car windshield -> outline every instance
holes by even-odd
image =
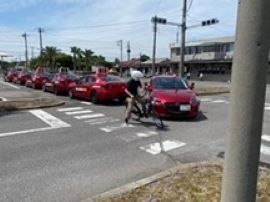
[[[174,89],[179,90],[186,89],[188,88],[186,84],[182,79],[174,78],[155,78],[153,82],[154,88],[164,90],[172,90]]]
[[[121,78],[120,78],[116,76],[105,76],[107,77],[102,77],[101,80],[109,82],[121,81]]]

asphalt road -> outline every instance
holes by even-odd
[[[161,131],[156,129],[151,120],[146,120],[143,124],[132,121],[128,127],[123,124],[124,107],[117,105],[91,105],[87,102],[71,100],[63,96],[59,97],[68,103],[61,107],[38,110],[0,114],[1,123],[0,130],[0,201],[79,201],[111,189],[143,178],[180,163],[195,162],[209,160],[215,160],[219,154],[225,151],[226,134],[228,121],[229,95],[220,95],[218,96],[202,97],[201,109],[202,113],[196,120],[164,121],[168,126],[167,130]],[[270,163],[270,128],[269,124],[270,118],[270,106],[266,105],[262,145],[262,160]],[[266,103],[270,103],[270,88],[268,88]],[[23,88],[19,91],[29,91]]]

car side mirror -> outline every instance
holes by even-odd
[[[195,87],[195,83],[193,81],[190,86],[190,88],[192,91]]]

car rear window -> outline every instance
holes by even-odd
[[[186,84],[182,79],[174,78],[157,78],[153,80],[153,82],[154,88],[164,90],[169,90],[178,89],[176,90],[186,89],[188,88]]]
[[[121,78],[116,76],[105,76],[107,77],[102,77],[101,80],[109,82],[120,81],[121,81]]]

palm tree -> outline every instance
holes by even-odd
[[[71,53],[73,53],[73,70],[76,71],[78,58],[81,58],[82,56],[82,50],[79,48],[75,46],[73,47],[71,47]]]
[[[91,63],[92,57],[94,53],[91,49],[84,49],[86,50],[82,52],[85,58],[85,65],[87,70],[91,70]]]
[[[56,47],[47,47],[45,48],[44,57],[46,61],[49,65],[52,71],[53,70],[55,69],[55,62],[58,51]]]

